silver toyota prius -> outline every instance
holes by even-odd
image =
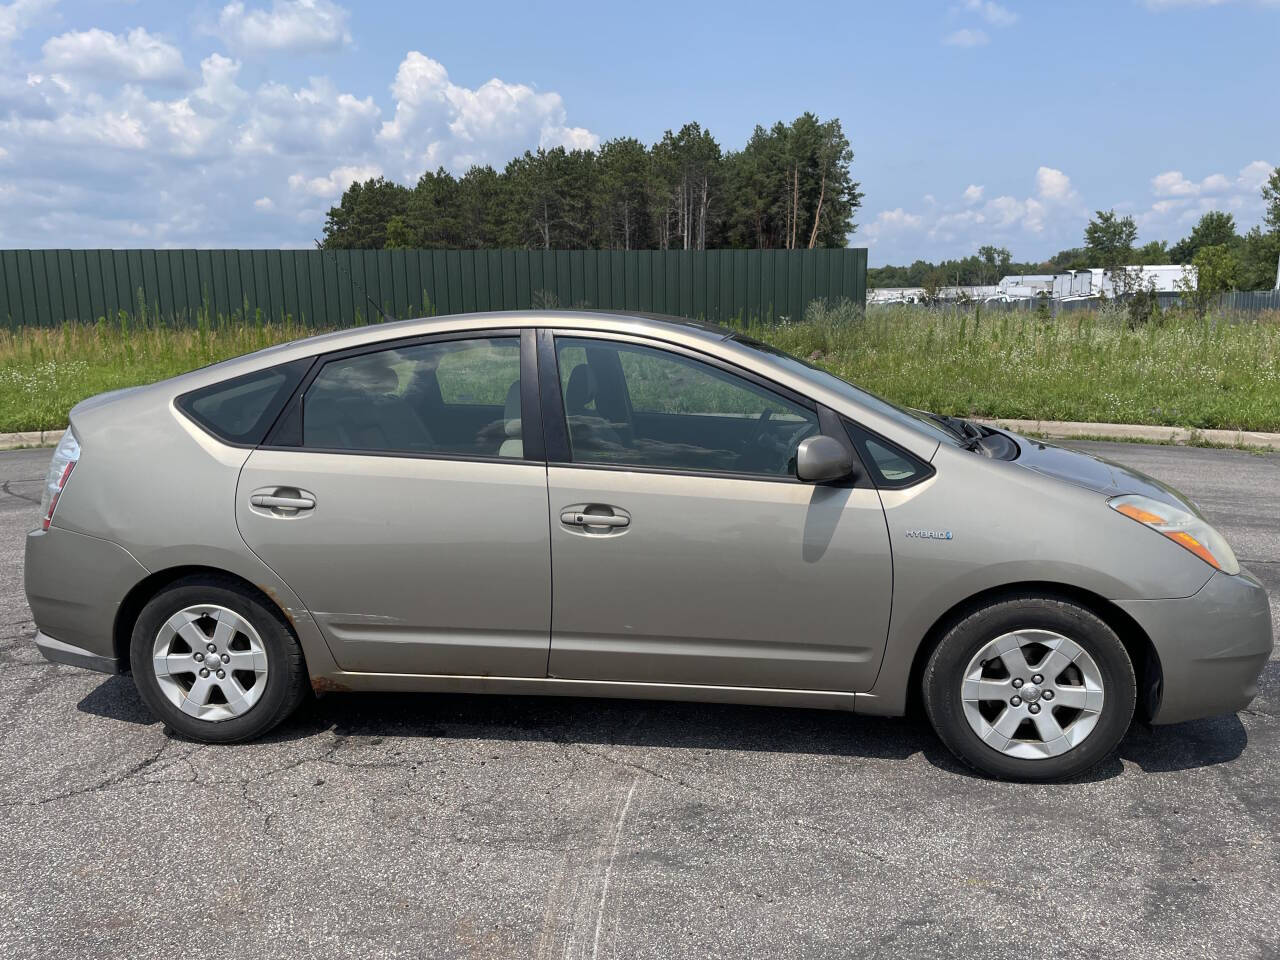
[[[897,716],[919,701],[947,747],[992,777],[1043,781],[1080,774],[1114,749],[1136,713],[1163,724],[1237,710],[1249,703],[1273,645],[1268,597],[1190,500],[1159,482],[1115,464],[962,420],[900,408],[740,333],[696,323],[635,315],[545,311],[464,315],[362,327],[282,345],[143,387],[105,394],[79,403],[52,460],[42,506],[42,526],[27,538],[25,581],[40,650],[51,660],[108,672],[131,671],[142,700],[175,732],[209,742],[234,742],[261,734],[287,718],[308,692],[409,690],[622,697],[785,705]]]

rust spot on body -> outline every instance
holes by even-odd
[[[321,695],[329,693],[349,692],[350,688],[345,684],[326,676],[316,676],[311,679],[311,683],[313,690],[317,695]]]
[[[274,602],[294,628],[296,633],[296,621],[288,605],[284,604],[275,589],[267,584],[257,584],[257,587]]]

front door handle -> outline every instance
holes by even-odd
[[[583,508],[567,508],[561,512],[561,522],[567,526],[588,527],[623,528],[628,526],[630,522],[629,516],[621,513],[602,514],[598,513],[587,513]]]

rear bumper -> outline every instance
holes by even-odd
[[[1167,724],[1237,711],[1248,705],[1258,692],[1257,681],[1272,654],[1273,638],[1269,600],[1264,586],[1246,570],[1232,577],[1218,571],[1196,594],[1188,598],[1146,601],[1123,601],[1118,604],[1138,622],[1152,642],[1159,657],[1162,675],[1159,699],[1152,717],[1152,723]]]
[[[27,535],[24,573],[27,598],[37,630],[36,645],[49,660],[114,673],[119,667],[114,635],[116,616],[122,599],[148,573],[128,551],[114,543],[53,526],[47,531],[37,530]]]
[[[40,652],[51,662],[65,664],[105,673],[113,674],[122,672],[122,663],[116,656],[106,656],[54,639],[41,632],[37,632],[35,643]]]

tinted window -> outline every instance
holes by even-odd
[[[237,444],[258,444],[305,373],[312,361],[305,359],[248,374],[205,387],[179,397],[178,406],[205,428],[225,441]]]
[[[909,486],[930,476],[934,471],[931,467],[896,445],[851,423],[846,421],[847,430],[863,462],[868,465],[877,486],[894,488]]]
[[[802,439],[819,432],[816,412],[718,367],[663,350],[599,340],[557,338],[557,356],[573,461],[779,476],[794,475],[796,449]]]
[[[925,434],[932,439],[954,445],[958,443],[958,437],[921,412],[898,406],[834,375],[762,342],[743,335],[735,335],[733,341],[768,356],[772,361],[790,372],[823,386],[880,414],[900,425]]]
[[[482,456],[523,457],[520,410],[520,351],[517,337],[449,341],[388,349],[327,362],[308,388],[303,403],[303,446],[327,449]]]

